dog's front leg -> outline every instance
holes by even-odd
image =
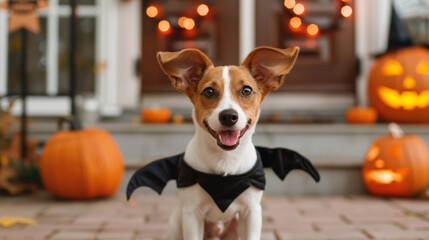
[[[182,221],[183,239],[188,240],[199,240],[203,239],[204,229],[204,220],[203,215],[199,209],[195,208],[195,206],[191,206],[187,207],[182,208]]]
[[[245,240],[260,240],[261,235],[262,223],[262,212],[261,205],[259,204],[254,204],[254,205],[247,207],[246,210],[242,211],[239,216],[239,224],[238,228],[240,237],[240,239]]]

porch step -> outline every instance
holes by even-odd
[[[301,171],[292,172],[285,182],[279,181],[271,171],[267,171],[267,192],[273,194],[360,194],[365,193],[365,189],[360,172],[364,157],[371,143],[379,136],[387,134],[387,124],[365,125],[331,124],[259,124],[254,135],[254,145],[273,147],[283,147],[295,150],[309,158],[321,173],[321,183],[315,184],[313,180]],[[113,136],[121,149],[128,170],[124,181],[125,185],[130,174],[140,167],[155,159],[183,152],[188,142],[192,138],[194,131],[194,124],[183,124],[179,125],[169,124],[154,125],[148,124],[134,125],[130,123],[98,123],[98,127],[108,130]],[[31,135],[46,140],[55,130],[55,123],[49,124],[45,122],[32,124],[30,128]],[[405,133],[419,134],[429,145],[429,125],[402,125]],[[167,188],[167,192],[174,189],[174,184]]]

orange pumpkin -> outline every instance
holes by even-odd
[[[401,49],[385,54],[376,61],[370,73],[368,85],[368,94],[371,104],[377,111],[382,119],[389,121],[407,123],[429,123],[429,50],[423,47],[415,47]]]
[[[52,194],[61,198],[76,199],[91,199],[101,197],[108,197],[115,193],[120,184],[124,170],[123,160],[119,149],[112,137],[107,131],[96,128],[81,129],[79,122],[68,118],[61,118],[59,122],[60,130],[51,137],[46,143],[42,151],[40,166],[40,171],[43,183],[46,189]],[[67,131],[61,130],[61,125],[66,121],[71,124],[71,130]]]
[[[362,172],[365,183],[370,192],[377,195],[408,197],[417,195],[429,185],[429,151],[424,141],[418,135],[403,135],[398,125],[392,123],[389,127],[391,135],[378,138],[371,146],[366,156]]]
[[[151,123],[166,123],[170,120],[171,116],[171,112],[169,108],[167,107],[162,107],[158,108],[152,107],[148,107],[141,110],[141,116],[144,122]]]
[[[347,122],[353,124],[372,124],[376,122],[377,118],[377,113],[375,109],[370,107],[362,107],[358,106],[356,107],[352,107],[347,110],[345,115],[346,119]]]

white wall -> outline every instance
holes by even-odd
[[[119,24],[118,31],[118,62],[117,60],[118,68],[118,104],[124,108],[131,108],[139,106],[140,90],[140,79],[138,75],[136,75],[135,68],[136,62],[139,57],[141,52],[140,48],[141,38],[141,13],[140,0],[135,0],[131,1],[120,1],[118,11],[118,20]]]

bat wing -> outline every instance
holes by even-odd
[[[173,179],[177,179],[177,170],[178,162],[180,158],[183,154],[174,156],[154,161],[142,168],[136,171],[129,181],[127,186],[126,193],[128,201],[134,190],[140,187],[144,186],[149,187],[155,191],[159,194],[161,194],[168,181]]]
[[[308,173],[316,182],[320,182],[320,177],[318,171],[308,159],[300,154],[294,151],[288,149],[282,148],[276,148],[272,149],[263,147],[256,147],[261,157],[264,168],[267,167],[271,167],[276,174],[280,179],[284,180],[286,176],[291,170],[298,169],[302,170]]]

